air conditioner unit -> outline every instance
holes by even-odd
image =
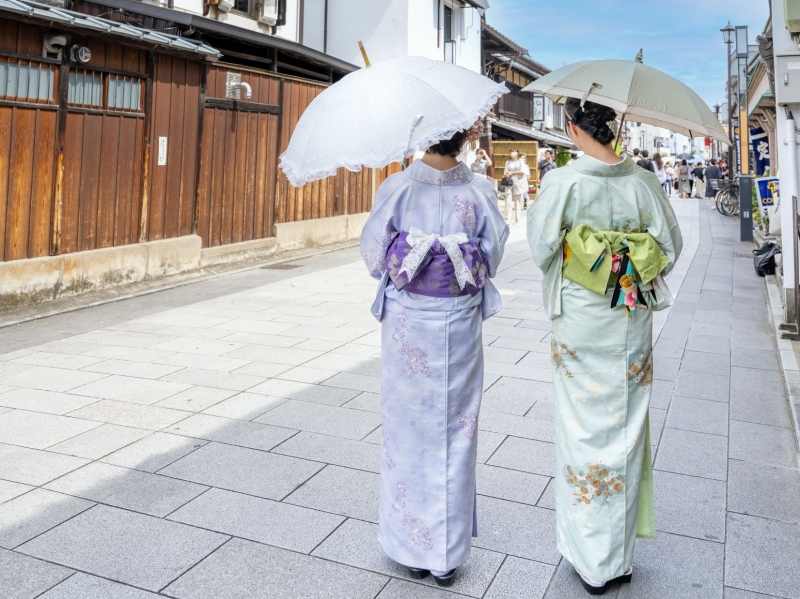
[[[259,22],[270,25],[276,25],[278,20],[279,0],[263,0],[256,4],[256,16]]]
[[[800,33],[800,0],[784,0],[784,18],[789,32],[793,34]]]
[[[219,0],[217,4],[218,10],[226,13],[233,9],[235,5],[233,0]]]

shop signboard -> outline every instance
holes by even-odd
[[[779,197],[779,181],[778,177],[763,177],[755,179],[759,208],[762,218],[769,218],[769,211],[775,207]]]

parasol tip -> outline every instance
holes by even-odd
[[[643,50],[641,47],[637,55],[636,56],[635,61],[639,63],[643,63]]]
[[[358,45],[364,61],[366,69],[372,67],[364,46],[361,40],[358,40]]]

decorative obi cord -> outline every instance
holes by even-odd
[[[427,233],[412,227],[408,232],[401,232],[389,247],[386,256],[386,265],[388,274],[396,289],[431,297],[443,298],[477,295],[486,284],[487,269],[485,261],[477,242],[469,239],[464,233],[446,236]]]
[[[566,234],[563,247],[563,277],[601,295],[605,295],[609,289],[613,289],[610,308],[625,306],[629,317],[633,317],[636,306],[658,309],[658,304],[662,302],[661,293],[670,296],[661,274],[671,263],[654,238],[649,233],[624,233],[613,231],[597,231],[587,225],[578,225]]]

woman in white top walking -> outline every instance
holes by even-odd
[[[505,207],[505,219],[511,224],[517,224],[520,219],[520,206],[523,196],[527,191],[527,187],[526,166],[519,156],[517,148],[511,148],[509,157],[510,159],[505,163],[504,176],[508,176],[512,178],[511,199],[506,198]],[[514,213],[515,217],[513,223],[510,223],[512,202],[514,205]]]

